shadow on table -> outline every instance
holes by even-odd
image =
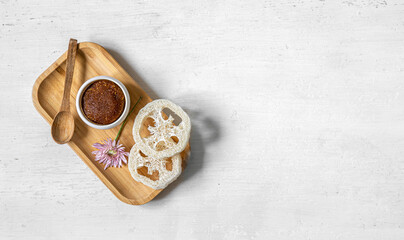
[[[176,188],[176,186],[188,180],[203,168],[205,152],[205,145],[209,143],[210,144],[218,140],[220,137],[219,125],[215,122],[209,117],[207,117],[203,112],[188,109],[184,109],[189,115],[191,119],[192,127],[190,142],[191,148],[191,155],[187,162],[187,167],[177,180],[172,183],[158,195],[153,199],[157,201],[170,194],[171,191]]]
[[[168,195],[179,184],[189,179],[199,171],[202,169],[204,160],[205,150],[205,144],[209,143],[210,144],[216,141],[220,138],[220,125],[212,119],[200,106],[196,105],[193,109],[189,107],[184,109],[190,117],[192,126],[190,142],[191,148],[191,155],[187,162],[187,165],[184,171],[176,181],[171,184],[158,195],[157,195],[153,201],[158,201]],[[109,48],[106,49],[139,85],[152,99],[158,99],[158,97],[155,93],[133,68],[125,60],[120,54]]]
[[[114,50],[110,48],[106,48],[107,51],[111,54],[124,69],[139,85],[152,99],[158,99],[157,95],[148,85],[136,71],[131,65],[127,63],[125,59],[118,53]]]

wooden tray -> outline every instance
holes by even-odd
[[[142,95],[142,99],[137,106],[134,112],[130,116],[120,138],[120,141],[128,152],[134,144],[132,133],[132,128],[134,120],[139,110],[152,100],[106,50],[101,46],[97,44],[89,42],[79,43],[76,59],[72,86],[70,100],[70,108],[75,120],[75,131],[72,139],[68,144],[75,152],[111,191],[117,198],[126,203],[136,205],[147,203],[163,190],[156,190],[137,182],[132,178],[126,164],[121,168],[115,168],[111,167],[103,171],[104,165],[94,161],[94,157],[91,152],[95,150],[92,146],[95,142],[99,142],[108,138],[115,138],[120,126],[106,130],[100,130],[94,129],[86,125],[78,116],[75,105],[75,99],[79,88],[85,81],[93,77],[101,75],[105,75],[113,77],[121,81],[129,91],[131,99],[131,108]],[[60,107],[62,98],[64,85],[67,53],[66,52],[38,77],[33,87],[32,96],[34,105],[39,113],[51,124]],[[185,167],[185,157],[190,149],[189,144],[182,154],[183,160],[183,167]]]

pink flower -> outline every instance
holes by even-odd
[[[129,156],[129,153],[124,151],[125,147],[122,147],[122,144],[119,144],[119,141],[113,140],[109,138],[102,143],[104,144],[98,143],[92,144],[94,145],[92,146],[98,149],[98,150],[92,152],[95,156],[95,161],[99,161],[101,163],[105,164],[105,166],[104,170],[111,166],[117,167],[121,167],[122,166],[122,162],[127,163],[126,157],[124,156]]]
[[[103,142],[105,144],[97,143],[93,144],[93,147],[99,149],[91,153],[95,155],[95,161],[105,164],[104,170],[111,166],[118,167],[120,168],[122,166],[122,162],[127,163],[126,156],[129,156],[129,153],[124,151],[125,147],[122,147],[118,140],[127,121],[129,116],[135,109],[135,108],[142,98],[141,95],[135,104],[130,111],[121,125],[121,126],[114,141],[109,138]]]

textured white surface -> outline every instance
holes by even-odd
[[[272,1],[124,1],[0,1],[0,224],[0,239],[322,239],[404,239],[404,42],[404,2],[387,0],[309,1],[302,0]],[[102,44],[151,96],[170,99],[187,110],[193,123],[192,154],[188,167],[176,182],[172,184],[153,201],[143,206],[132,206],[120,202],[67,146],[59,146],[52,141],[49,126],[34,109],[31,100],[31,91],[35,78],[65,51],[70,37]]]
[[[128,159],[128,168],[133,179],[155,189],[163,189],[165,188],[179,177],[182,171],[182,159],[180,154],[177,154],[171,157],[172,167],[170,170],[167,170],[166,164],[168,159],[167,158],[159,159],[153,158],[149,156],[145,157],[141,155],[137,144],[134,144],[130,152]],[[146,168],[147,166],[148,174],[151,175],[156,171],[158,172],[158,180],[153,180],[148,177],[138,173],[138,169],[139,169],[145,166]]]
[[[158,99],[149,103],[140,110],[139,111],[134,121],[132,134],[135,142],[143,153],[156,159],[160,159],[175,156],[173,155],[180,154],[185,149],[189,142],[191,130],[191,124],[189,116],[184,111],[181,107],[166,99]],[[147,125],[147,130],[149,131],[150,135],[146,137],[142,137],[140,133],[144,129],[145,122],[152,120],[154,125]],[[172,111],[167,113],[168,118],[164,119],[163,114],[165,109]],[[177,143],[171,138],[173,137],[177,138]]]

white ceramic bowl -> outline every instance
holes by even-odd
[[[90,79],[83,83],[78,92],[76,98],[76,107],[78,114],[83,122],[87,124],[89,126],[94,128],[103,130],[105,129],[109,129],[117,126],[122,123],[128,114],[129,113],[130,105],[130,96],[128,91],[124,85],[118,80],[114,78],[107,76],[98,76]],[[122,90],[124,94],[125,98],[125,106],[123,112],[119,118],[114,122],[106,125],[97,124],[89,120],[85,115],[82,109],[82,96],[85,91],[93,82],[97,81],[99,80],[108,80],[113,82],[119,86]]]

